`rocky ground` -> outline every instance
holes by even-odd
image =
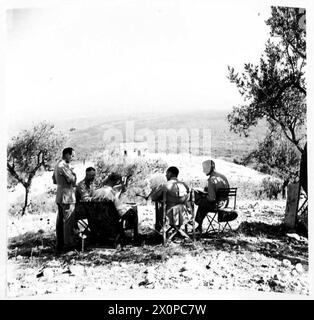
[[[102,292],[107,290],[112,291],[123,289],[131,290],[142,289],[209,289],[227,289],[257,292],[277,292],[304,295],[309,295],[308,272],[308,239],[299,235],[286,233],[282,226],[285,205],[285,201],[262,201],[244,200],[238,202],[239,219],[231,223],[233,231],[218,235],[204,236],[193,241],[177,239],[165,246],[155,243],[148,230],[153,223],[152,209],[140,210],[140,230],[142,234],[142,246],[135,246],[130,243],[119,249],[87,247],[85,251],[77,250],[58,256],[54,255],[54,213],[42,215],[27,215],[21,218],[10,218],[8,222],[9,244],[8,242],[7,293],[8,297],[27,297],[41,296],[48,297],[52,294],[85,293],[92,291]]]

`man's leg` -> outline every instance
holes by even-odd
[[[56,222],[56,249],[57,251],[61,251],[63,249],[64,241],[64,235],[63,231],[64,227],[63,218],[63,209],[62,205],[58,204],[58,210]]]
[[[136,242],[139,240],[138,223],[138,213],[136,208],[131,210],[133,211],[130,213],[131,217],[130,216],[133,225],[134,235],[133,239],[135,243]]]
[[[137,243],[139,239],[138,230],[138,218],[137,209],[133,209],[132,219],[134,226],[133,225],[134,231],[134,242],[136,242]]]
[[[201,232],[202,232],[202,224],[205,217],[207,213],[213,211],[215,208],[215,203],[213,202],[208,201],[208,199],[206,198],[204,198],[200,200],[197,211],[196,215],[195,220],[198,224],[197,228],[195,229],[197,230]]]
[[[123,229],[123,223],[125,220],[126,227],[127,229],[131,229],[131,227],[134,231],[133,241],[134,239],[135,243],[138,239],[138,214],[136,209],[130,209],[122,216],[121,221],[121,225]],[[124,230],[122,230],[123,232],[124,235]]]
[[[157,208],[156,209],[156,220],[155,227],[157,231],[160,231],[162,229],[163,225],[163,213],[162,206],[161,206]]]
[[[75,204],[63,204],[64,208],[64,213],[63,211],[64,217],[63,216],[64,223],[63,227],[64,239],[64,245],[66,246],[70,246],[74,245],[74,232],[75,218],[75,214],[74,210],[75,208]]]

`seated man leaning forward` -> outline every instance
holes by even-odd
[[[163,196],[163,192],[166,192],[166,217],[170,225],[174,225],[180,228],[181,226],[185,224],[187,218],[186,215],[187,209],[185,205],[189,197],[189,189],[187,185],[183,182],[178,180],[179,171],[177,167],[169,167],[166,172],[166,176],[167,182],[158,187],[157,189],[152,191],[151,196],[152,201],[161,201]],[[156,213],[156,228],[158,231],[162,228],[163,224],[162,220],[163,216],[162,210]]]
[[[120,217],[121,227],[125,226],[126,229],[130,228],[134,229],[134,240],[137,240],[138,234],[138,218],[137,209],[127,204],[124,204],[120,198],[122,192],[124,187],[121,183],[121,177],[117,174],[111,173],[105,181],[105,185],[97,190],[93,190],[91,198],[91,201],[109,201],[113,202],[118,213]]]
[[[215,163],[211,160],[207,160],[202,163],[203,168],[203,172],[208,176],[209,176],[208,180],[208,184],[204,191],[207,191],[207,195],[199,199],[196,203],[198,205],[198,209],[196,215],[195,220],[198,224],[196,230],[202,233],[202,224],[205,217],[208,212],[212,212],[215,210],[217,201],[217,191],[222,188],[229,188],[229,183],[226,177],[222,174],[218,173],[215,169]],[[228,200],[226,199],[218,199],[221,200]]]

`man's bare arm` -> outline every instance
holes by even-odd
[[[152,201],[158,201],[162,200],[162,194],[165,189],[164,185],[159,186],[156,190],[155,190],[151,193],[151,197]]]

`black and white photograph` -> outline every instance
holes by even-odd
[[[2,139],[6,155],[3,172],[4,188],[1,218],[5,299],[145,299],[213,299],[307,299],[313,294],[309,244],[313,232],[308,219],[308,99],[308,46],[311,39],[307,37],[308,1],[264,1],[146,0],[6,1],[1,12],[1,21],[4,25],[3,102]]]

